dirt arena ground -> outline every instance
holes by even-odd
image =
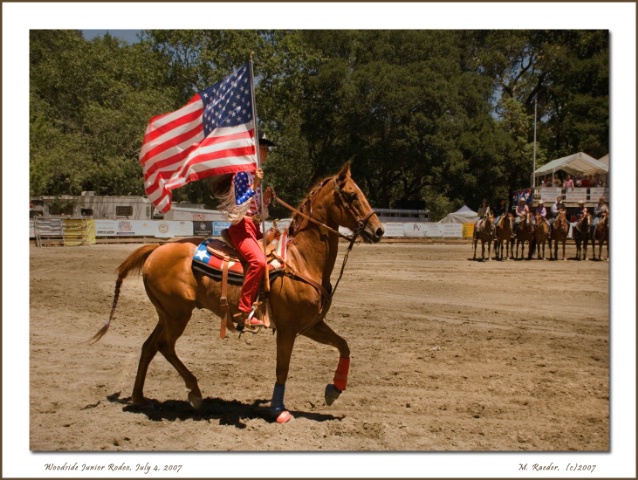
[[[92,346],[86,342],[107,320],[113,297],[116,266],[139,245],[98,245],[87,247],[30,248],[30,449],[37,452],[172,451],[343,451],[436,452],[553,451],[605,452],[610,449],[609,340],[609,261],[472,261],[471,243],[383,243],[355,246],[327,319],[328,323],[348,340],[353,355],[348,388],[331,408],[324,404],[323,391],[332,378],[338,356],[335,350],[300,336],[295,346],[286,393],[286,406],[296,418],[284,426],[273,423],[267,413],[275,371],[275,342],[271,332],[219,340],[217,316],[197,310],[177,347],[178,355],[197,377],[205,399],[198,413],[188,405],[183,381],[161,355],[156,356],[147,375],[145,395],[153,401],[152,408],[133,408],[129,402],[141,346],[157,322],[139,276],[125,280],[114,321],[106,337]],[[569,243],[567,256],[573,256],[576,248]],[[334,278],[345,249],[342,244]]]

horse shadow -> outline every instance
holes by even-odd
[[[150,398],[146,405],[131,404],[131,397],[120,398],[120,391],[106,397],[109,402],[123,405],[123,412],[146,415],[150,421],[183,421],[187,420],[200,421],[217,421],[221,425],[232,425],[239,429],[247,428],[246,420],[261,419],[269,423],[276,422],[268,406],[271,400],[261,399],[257,400],[250,405],[236,400],[229,400],[208,397],[203,399],[201,408],[195,411],[188,401],[170,400],[161,402]],[[305,418],[318,422],[334,420],[342,420],[344,416],[288,410],[296,418]]]

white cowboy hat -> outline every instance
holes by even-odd
[[[539,205],[544,204],[544,202],[541,198],[541,200],[539,200],[538,204],[539,202]]]

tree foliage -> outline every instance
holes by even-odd
[[[267,181],[288,202],[299,202],[313,183],[339,169],[345,161],[351,161],[354,174],[375,207],[427,206],[435,219],[465,203],[476,208],[483,196],[494,202],[514,189],[529,186],[532,171],[534,108],[537,112],[536,167],[548,160],[582,150],[597,158],[609,152],[609,37],[607,31],[464,31],[364,30],[360,31],[234,30],[142,31],[139,42],[129,45],[108,35],[86,42],[79,31],[31,31],[30,53],[31,195],[77,194],[86,189],[102,194],[143,194],[143,178],[137,155],[150,117],[179,108],[197,91],[223,78],[228,72],[254,56],[259,127],[278,143],[266,165]],[[215,205],[205,182],[195,182],[175,191],[173,199]]]

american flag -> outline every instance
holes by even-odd
[[[257,161],[252,99],[253,84],[250,67],[247,63],[219,82],[199,92],[183,107],[176,111],[153,117],[147,127],[139,158],[143,166],[145,191],[152,203],[164,214],[171,208],[172,190],[191,182],[212,176],[255,169]]]

